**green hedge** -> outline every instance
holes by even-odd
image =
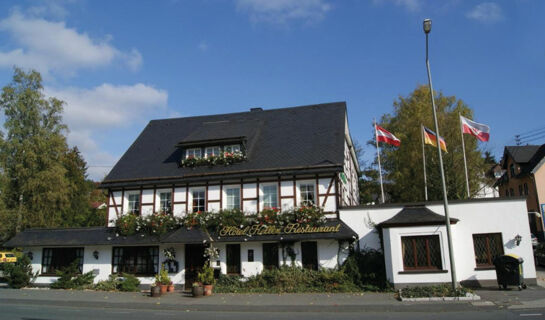
[[[405,288],[401,290],[401,296],[404,298],[416,298],[439,297],[461,297],[466,296],[466,294],[473,291],[463,287],[458,287],[454,291],[451,284],[442,284],[440,285],[427,286],[411,287]]]

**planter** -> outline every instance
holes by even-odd
[[[212,295],[213,287],[213,285],[205,285],[203,286],[204,296],[208,296]]]
[[[160,297],[161,295],[161,290],[159,286],[153,286],[150,288],[151,296],[152,297]]]
[[[193,286],[192,289],[192,293],[193,297],[202,297],[203,295],[203,286]]]
[[[169,285],[165,285],[161,284],[160,286],[159,284],[161,294],[163,294],[167,292],[168,286]]]
[[[167,292],[174,292],[175,288],[176,287],[172,284],[170,284],[169,286],[168,284]]]

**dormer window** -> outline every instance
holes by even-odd
[[[201,158],[201,149],[199,148],[189,148],[187,149],[186,150],[186,154],[185,158]]]
[[[224,148],[224,152],[232,153],[236,152],[240,152],[241,150],[240,145],[238,144],[235,144],[231,145],[226,145]]]
[[[221,148],[218,146],[214,146],[210,147],[206,147],[205,152],[205,154],[207,158],[210,157],[219,156],[221,152]]]

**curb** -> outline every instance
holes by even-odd
[[[399,297],[402,302],[434,302],[455,301],[476,301],[481,300],[481,297],[475,294],[470,293],[466,293],[466,296],[462,297],[434,297],[412,298],[405,298],[401,295],[401,291]]]

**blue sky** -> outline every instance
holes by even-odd
[[[491,126],[491,141],[481,145],[499,158],[505,144],[514,144],[514,135],[543,127],[545,68],[545,2],[537,0],[498,1],[420,0],[295,0],[111,1],[70,0],[66,1],[2,1],[0,5],[0,86],[11,80],[13,65],[36,69],[43,74],[46,93],[66,101],[64,118],[70,129],[69,142],[80,147],[88,163],[90,177],[100,180],[134,140],[150,119],[246,111],[251,107],[275,108],[345,100],[348,105],[349,121],[353,137],[363,143],[372,136],[371,121],[392,110],[392,102],[400,95],[406,96],[418,85],[427,83],[424,59],[425,38],[422,29],[422,20],[428,17],[433,19],[430,50],[434,88],[462,99],[475,110],[475,120]],[[375,151],[366,146],[364,159],[371,161]],[[545,143],[545,137],[530,143]]]

